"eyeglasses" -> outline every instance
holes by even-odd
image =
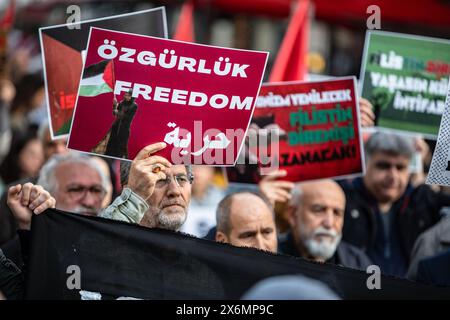
[[[79,200],[85,197],[87,192],[88,192],[93,196],[99,199],[101,199],[106,195],[106,191],[102,186],[98,185],[90,186],[77,185],[74,185],[67,187],[66,191],[71,199],[75,201]]]
[[[375,167],[380,170],[389,170],[393,167],[394,167],[398,170],[396,171],[405,171],[403,170],[407,169],[407,165],[403,164],[393,164],[389,162],[383,161],[379,161],[375,163]]]
[[[187,185],[188,184],[192,184],[193,180],[193,175],[179,174],[174,176],[166,175],[166,179],[162,179],[157,181],[156,183],[156,187],[159,188],[163,188],[169,185],[170,184],[172,179],[175,179],[175,181],[178,187],[183,187]]]

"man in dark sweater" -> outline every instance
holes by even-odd
[[[410,174],[408,169],[411,157],[415,150],[413,140],[405,136],[378,132],[370,137],[365,146],[366,162],[366,176],[342,184],[347,200],[343,233],[343,239],[365,251],[374,263],[380,267],[382,273],[400,277],[404,277],[408,268],[410,255],[415,242],[419,235],[439,220],[439,212],[442,207],[450,205],[450,197],[436,193],[428,186],[424,185],[413,187],[409,182]]]
[[[345,207],[346,200],[345,195],[339,185],[332,180],[322,180],[303,183],[297,186],[293,189],[289,209],[289,222],[292,230],[279,242],[279,251],[283,253],[301,257],[319,262],[324,262],[331,263],[357,269],[365,270],[371,263],[367,256],[360,250],[349,244],[341,241]]]

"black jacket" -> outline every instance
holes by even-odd
[[[32,177],[30,178],[25,178],[14,182],[6,186],[4,190],[3,194],[1,194],[0,203],[0,246],[4,244],[13,238],[16,234],[17,227],[17,223],[12,212],[7,204],[7,192],[8,188],[17,184],[24,184],[28,182],[35,184],[37,183],[38,177]]]
[[[328,260],[325,262],[350,268],[362,270],[366,271],[367,267],[372,264],[370,260],[366,255],[366,254],[357,248],[343,241],[341,241],[338,246],[334,255]],[[302,257],[298,250],[291,232],[290,232],[283,236],[279,238],[278,251],[281,253],[298,257]]]
[[[450,206],[450,196],[443,195],[435,192],[427,185],[421,185],[415,188],[409,185],[401,198],[393,204],[392,211],[394,215],[393,228],[391,232],[395,233],[398,237],[402,253],[409,259],[412,249],[416,240],[421,233],[438,222],[440,209],[445,206]],[[347,199],[343,231],[343,239],[366,252],[374,248],[375,244],[378,225],[376,215],[378,208],[377,201],[369,192],[365,187],[362,178],[357,178],[351,182],[341,183]]]
[[[432,257],[423,260],[419,262],[418,268],[417,279],[418,281],[441,286],[450,286],[450,250],[449,250],[442,253]]]
[[[22,299],[23,295],[23,288],[24,278],[22,273],[20,269],[10,260],[5,256],[0,249],[0,290],[5,296],[8,300]]]

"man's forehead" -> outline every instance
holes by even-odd
[[[101,180],[100,174],[93,168],[86,164],[80,163],[72,163],[66,162],[68,163],[63,163],[59,164],[56,168],[56,177],[64,177],[65,180],[70,179],[96,180]],[[89,174],[85,173],[89,170]]]
[[[255,215],[249,213],[245,213],[244,210],[241,210],[240,214],[236,215],[236,214],[230,216],[231,228],[239,232],[239,233],[249,231],[256,231],[262,228],[274,227],[274,221],[273,216],[269,211]]]
[[[345,209],[345,200],[340,197],[334,196],[336,197],[331,197],[324,199],[313,199],[309,202],[309,206],[312,207],[327,207],[335,209]]]
[[[380,151],[375,153],[374,153],[371,158],[372,159],[377,161],[384,160],[382,161],[393,162],[407,162],[410,160],[407,156],[400,154],[389,153]]]
[[[240,198],[236,195],[231,204],[230,217],[232,223],[235,222],[239,224],[249,224],[256,221],[256,222],[264,220],[268,221],[272,220],[273,214],[265,202],[260,198],[256,196],[250,197],[248,201],[244,201],[244,195]]]
[[[185,166],[183,165],[174,165],[166,171],[169,173],[172,174],[187,174],[187,171]]]
[[[345,201],[346,203],[345,195],[342,191],[335,186],[329,185],[328,188],[310,190],[305,196],[303,200],[306,203],[310,206],[319,206],[341,208],[339,209],[345,208]]]

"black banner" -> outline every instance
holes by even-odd
[[[146,299],[238,299],[253,285],[260,280],[267,277],[286,274],[300,274],[322,281],[344,299],[450,299],[450,288],[440,288],[389,277],[381,276],[381,289],[368,289],[367,280],[371,274],[365,272],[328,264],[320,264],[284,255],[276,255],[248,248],[241,248],[192,237],[182,234],[159,229],[150,229],[125,223],[98,218],[63,213],[49,209],[46,213],[33,217],[31,240],[31,248],[27,279],[26,299],[73,299],[78,300],[82,298],[99,299],[115,299],[119,297]],[[80,279],[78,285],[76,278],[78,272]]]

